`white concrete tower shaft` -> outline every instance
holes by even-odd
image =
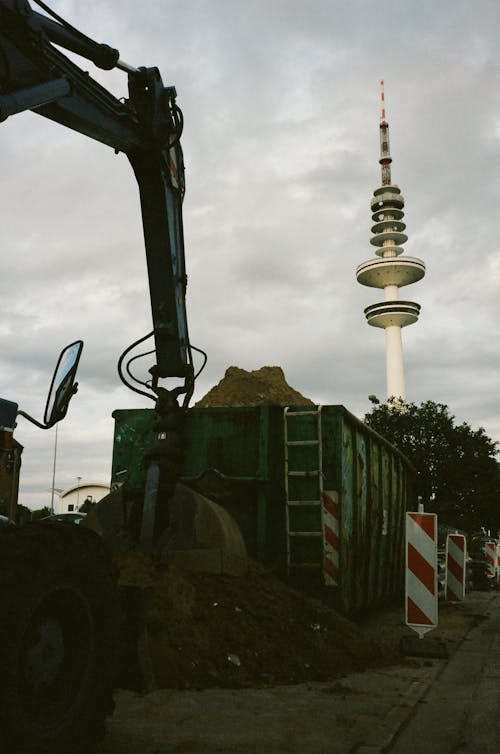
[[[404,199],[398,186],[392,183],[391,172],[392,161],[389,144],[389,126],[386,120],[384,82],[381,82],[380,157],[379,162],[381,166],[381,186],[375,190],[371,202],[372,218],[373,222],[371,244],[377,247],[376,252],[378,259],[370,259],[357,267],[356,276],[359,283],[368,286],[383,289],[385,298],[382,302],[366,307],[364,311],[369,325],[385,329],[386,343],[386,368],[387,398],[394,397],[406,400],[402,339],[401,331],[403,327],[414,323],[418,320],[420,305],[414,302],[399,299],[399,288],[417,282],[425,275],[425,263],[420,259],[403,256],[402,245],[409,239],[405,233],[406,226],[404,222]]]
[[[386,384],[387,398],[393,396],[405,400],[406,396],[404,369],[402,338],[401,326],[394,325],[390,325],[385,328],[386,344]]]

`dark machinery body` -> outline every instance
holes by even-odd
[[[94,42],[51,11],[41,0],[32,0],[49,15],[37,14],[26,0],[0,0],[0,122],[28,109],[126,154],[136,177],[140,195],[153,324],[153,331],[127,348],[117,363],[120,377],[129,388],[155,401],[155,441],[142,457],[147,472],[144,490],[129,489],[126,482],[112,491],[86,518],[89,527],[43,523],[17,527],[1,516],[0,541],[2,592],[0,707],[0,750],[25,754],[88,753],[102,735],[104,718],[112,711],[117,635],[136,622],[134,642],[140,644],[137,634],[144,630],[144,595],[128,596],[120,619],[111,551],[131,548],[149,552],[190,570],[245,571],[246,550],[239,528],[223,509],[179,483],[183,457],[183,421],[194,387],[195,377],[185,309],[186,282],[182,212],[185,187],[183,156],[180,143],[183,121],[174,86],[164,87],[158,68],[135,68],[122,61],[116,49]],[[51,385],[43,422],[33,419],[10,400],[0,399],[0,496],[11,519],[15,519],[21,447],[12,438],[19,414],[45,430],[63,418],[76,387],[74,380],[83,343],[77,340],[61,353]],[[118,100],[59,50],[61,46],[105,69],[119,68],[128,75],[128,99]],[[155,353],[147,379],[139,380],[131,371],[132,361]],[[155,349],[131,357],[132,350],[153,335]],[[178,386],[168,388],[159,381],[173,379]]]

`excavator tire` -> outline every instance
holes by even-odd
[[[119,607],[115,576],[109,555],[95,533],[67,523],[38,523],[20,527],[2,527],[0,531],[0,743],[1,754],[90,754],[103,734],[105,717],[113,712],[112,696],[119,623]]]

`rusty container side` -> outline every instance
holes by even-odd
[[[111,477],[111,486],[118,484],[125,483],[131,487],[139,489],[144,486],[145,478],[145,468],[143,458],[144,451],[152,446],[155,438],[152,427],[154,418],[154,409],[120,409],[114,411],[112,415],[115,420]]]
[[[383,528],[380,543],[380,547],[379,566],[383,582],[380,596],[382,601],[387,600],[390,595],[391,590],[388,575],[391,565],[391,552],[392,548],[391,543],[392,517],[391,482],[391,456],[388,448],[384,447],[381,449],[380,466],[381,488],[382,492],[383,510]]]
[[[312,442],[317,435],[316,418],[308,406],[303,415],[289,420],[288,431],[289,448],[288,469],[301,469],[305,474],[289,477],[288,500],[296,501],[293,506],[286,503],[285,425],[283,409],[277,406],[264,407],[231,407],[190,409],[186,416],[183,481],[223,506],[239,524],[250,554],[279,573],[312,590],[325,589],[324,523],[320,489],[332,491],[338,501],[340,585],[328,589],[332,604],[352,615],[395,596],[401,587],[403,572],[404,513],[412,497],[412,467],[399,451],[341,406],[321,406],[321,442],[319,448]],[[132,486],[141,487],[144,482],[143,451],[153,443],[152,410],[114,411],[115,425],[112,483],[125,480]],[[321,476],[315,472],[322,466]],[[318,497],[318,505],[311,504]]]
[[[404,514],[412,499],[414,471],[407,459],[396,449],[342,407],[324,407],[324,420],[330,411],[341,412],[341,451],[330,461],[340,465],[340,479],[337,467],[336,476],[339,481],[338,493],[340,517],[340,583],[337,601],[344,612],[354,614],[395,597],[400,593],[402,583],[404,560],[403,556]]]
[[[284,519],[284,496],[282,470],[283,454],[282,410],[278,407],[225,407],[193,409],[188,412],[186,427],[186,451],[183,480],[202,494],[223,506],[233,517],[240,526],[249,554],[270,567],[280,570],[285,558],[285,543],[283,535]]]
[[[283,529],[284,521],[282,410],[278,407],[220,407],[188,410],[185,419],[183,447],[184,462],[180,472],[181,480],[199,492],[223,506],[235,519],[241,529],[249,553],[268,565],[279,568],[285,560]],[[143,489],[145,479],[144,451],[154,444],[152,426],[155,412],[149,408],[114,411],[115,427],[111,484],[123,482],[133,489]],[[276,464],[276,453],[281,458]]]
[[[375,604],[380,602],[384,586],[383,572],[379,566],[381,543],[384,527],[383,502],[381,487],[380,459],[381,446],[370,437],[369,444],[368,493],[370,502],[368,520],[368,524],[371,534],[368,541],[368,555],[370,566],[368,577],[368,590]]]

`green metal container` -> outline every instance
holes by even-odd
[[[237,521],[242,531],[249,553],[267,566],[318,593],[325,589],[332,603],[345,613],[352,614],[386,601],[400,592],[403,584],[404,550],[404,513],[415,505],[412,466],[400,452],[341,406],[328,406],[285,409],[275,406],[190,409],[187,413],[185,431],[185,465],[182,471],[183,481],[223,506]],[[153,444],[153,410],[115,410],[115,433],[113,454],[112,483],[126,481],[131,487],[142,487],[145,477],[143,451]],[[325,502],[332,498],[338,508],[338,532],[332,534]],[[327,564],[334,547],[338,558],[338,573],[336,579],[329,578]]]

